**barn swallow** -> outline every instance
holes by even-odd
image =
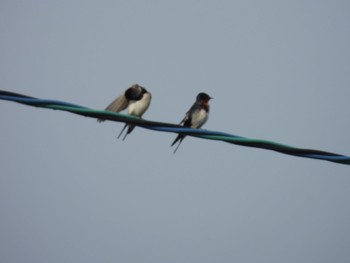
[[[123,94],[119,96],[107,106],[106,111],[119,112],[123,110],[127,109],[128,114],[138,117],[142,117],[142,116],[148,108],[150,104],[152,96],[145,88],[137,84],[135,84],[128,88]],[[119,139],[124,130],[128,127],[127,131],[123,138],[125,141],[126,136],[132,132],[136,125],[126,123],[118,136]],[[105,120],[103,119],[98,119],[99,123]]]
[[[209,94],[203,93],[198,93],[197,97],[195,102],[186,114],[184,118],[180,123],[180,126],[182,123],[184,127],[195,128],[200,128],[204,125],[208,118],[209,112],[209,100],[213,98],[208,95]],[[179,142],[173,153],[175,154],[182,141],[185,137],[187,135],[178,134],[178,135],[171,145],[172,146],[176,144],[179,140]]]

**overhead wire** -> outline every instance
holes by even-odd
[[[97,110],[71,103],[55,100],[45,99],[41,99],[21,94],[8,91],[0,90],[0,99],[3,100],[12,101],[30,106],[65,111],[87,117],[112,121],[128,123],[147,129],[162,132],[166,132],[177,133],[204,139],[222,141],[228,143],[242,146],[258,148],[275,151],[281,153],[294,156],[328,161],[343,164],[350,165],[350,157],[344,155],[318,150],[299,148],[266,140],[258,139],[253,139],[227,133],[202,129],[196,129],[184,127],[177,124],[168,123],[148,120],[125,114],[101,110]]]

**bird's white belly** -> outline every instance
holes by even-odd
[[[203,109],[200,110],[196,112],[192,115],[192,123],[191,128],[200,128],[204,125],[208,118],[208,112]]]
[[[128,110],[128,114],[136,116],[141,117],[148,108],[150,104],[151,99],[151,95],[147,93],[145,94],[144,94],[142,99],[137,101],[129,101]]]

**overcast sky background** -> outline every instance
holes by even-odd
[[[350,166],[328,162],[294,157],[264,150],[187,137],[175,155],[170,145],[176,135],[137,128],[124,142],[116,138],[123,125],[112,122],[98,123],[93,119],[58,111],[30,107],[0,100],[0,212],[0,262],[8,262],[222,262],[350,262]],[[41,98],[62,100],[101,110],[133,83],[143,84],[153,95],[152,104],[144,116],[146,119],[178,123],[201,90],[212,96],[210,117],[204,128],[226,132],[247,137],[265,139],[299,147],[316,149],[350,155],[350,47],[350,1],[324,1],[305,0],[287,1],[72,1],[17,1],[1,0],[0,5],[0,89],[7,90]]]

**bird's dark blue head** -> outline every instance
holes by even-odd
[[[143,96],[145,94],[149,92],[143,87],[137,84],[135,84],[133,85],[125,91],[124,96],[129,100],[140,100]]]
[[[211,97],[207,94],[202,92],[198,94],[197,97],[197,102],[202,102],[206,103],[211,99],[213,98]]]
[[[135,84],[130,87],[136,91],[134,92],[137,92],[143,94],[148,92],[144,87],[138,84]]]
[[[140,86],[139,87],[141,90],[142,95],[143,94],[148,93],[148,92],[144,87]]]

